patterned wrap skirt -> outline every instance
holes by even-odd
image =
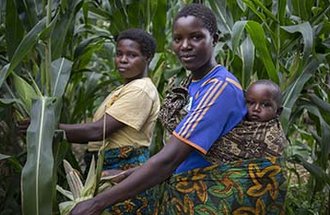
[[[103,167],[103,170],[116,169],[126,170],[141,165],[147,161],[149,157],[149,149],[146,147],[135,148],[131,146],[126,146],[120,148],[110,149],[105,151],[105,155]],[[107,210],[110,214],[123,215],[131,215],[135,214],[140,215],[150,214],[154,209],[154,198],[151,197],[154,195],[153,189],[149,189],[133,198],[127,200],[108,207]]]
[[[271,157],[269,158],[262,158],[237,161],[220,165],[218,164],[203,168],[196,169],[186,172],[174,175],[164,183],[164,190],[163,197],[158,203],[153,214],[166,214],[170,215],[185,214],[212,214],[216,215],[223,214],[223,215],[230,214],[236,215],[243,214],[247,215],[251,214],[263,215],[284,214],[284,204],[286,193],[286,182],[283,171],[284,161],[282,158]]]

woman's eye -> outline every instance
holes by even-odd
[[[179,43],[180,42],[180,38],[176,37],[174,37],[173,40],[175,43]]]

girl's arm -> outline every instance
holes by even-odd
[[[159,153],[152,157],[143,165],[131,173],[128,177],[118,184],[111,188],[101,193],[89,200],[79,203],[71,212],[72,215],[91,215],[100,214],[106,207],[133,197],[142,192],[160,183],[168,178],[172,173],[188,156],[194,149],[190,146],[182,142],[174,136],[172,136],[169,141]]]
[[[66,137],[67,138],[69,142],[80,143],[86,143],[90,141],[98,141],[103,140],[103,133],[105,132],[105,135],[106,138],[119,129],[124,128],[125,124],[117,120],[111,116],[107,114],[105,114],[105,123],[103,118],[97,121],[89,123],[77,124],[59,124],[59,129],[61,129],[65,131]],[[104,130],[104,123],[105,125],[105,131]]]

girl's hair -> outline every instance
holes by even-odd
[[[213,37],[217,32],[218,31],[217,27],[217,23],[216,18],[212,10],[204,5],[202,4],[193,3],[185,6],[179,11],[174,20],[174,22],[178,21],[176,20],[182,17],[193,16],[201,20],[203,27],[205,27],[210,33]]]
[[[152,59],[155,53],[156,49],[156,43],[154,38],[148,33],[141,29],[133,28],[121,32],[116,38],[115,36],[115,40],[118,44],[119,41],[124,39],[128,39],[132,40],[136,42],[140,45],[141,49],[141,53],[145,56],[150,59]]]

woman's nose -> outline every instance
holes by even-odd
[[[123,63],[127,62],[127,56],[126,55],[122,55],[119,60],[122,64]]]
[[[181,49],[189,49],[191,47],[190,44],[189,40],[188,39],[184,39],[182,42],[181,47]]]

